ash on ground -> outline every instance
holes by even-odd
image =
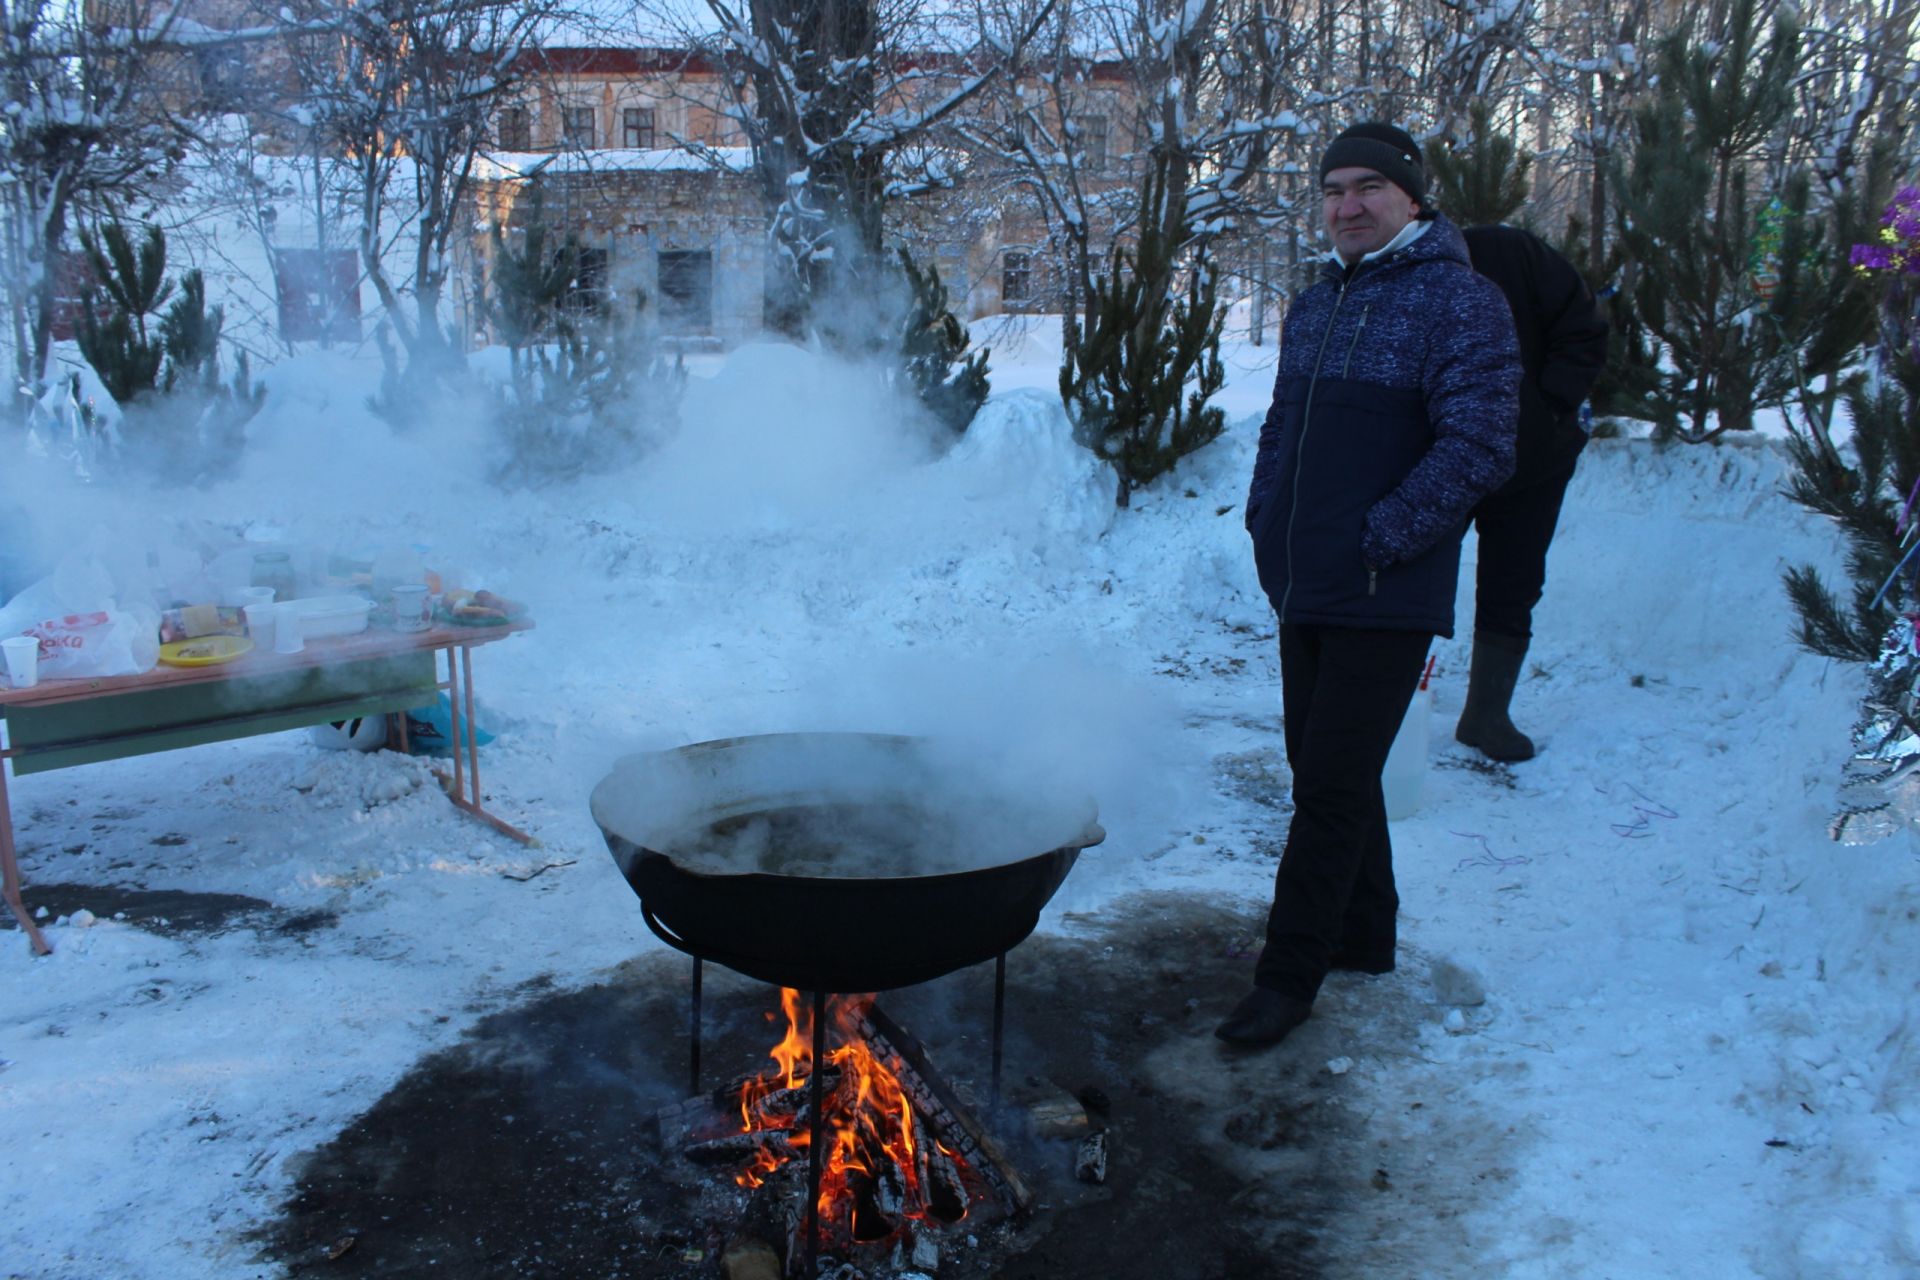
[[[1003,1107],[980,1113],[1035,1194],[1027,1215],[992,1225],[964,1221],[928,1234],[937,1246],[861,1259],[863,1280],[1061,1280],[1265,1280],[1376,1275],[1465,1230],[1448,1187],[1459,1134],[1492,1127],[1401,1099],[1412,1110],[1387,1119],[1362,1093],[1365,1070],[1329,1072],[1328,1061],[1410,1051],[1435,1014],[1419,976],[1332,977],[1310,1022],[1278,1049],[1249,1055],[1225,1048],[1210,1033],[1247,984],[1250,964],[1236,943],[1259,930],[1257,916],[1170,894],[1117,903],[1072,936],[1037,935],[1010,953]],[[721,1172],[662,1150],[652,1123],[657,1111],[687,1098],[689,960],[661,952],[633,961],[590,989],[541,993],[478,1023],[459,1047],[430,1056],[333,1141],[304,1157],[281,1215],[256,1233],[262,1257],[294,1276],[598,1277],[602,1280],[718,1280],[749,1196]],[[949,1081],[979,1100],[989,1096],[992,966],[982,966],[879,998],[884,1009],[928,1047]],[[777,990],[707,966],[702,1085],[762,1070],[774,1038]],[[1495,1170],[1510,1164],[1486,1137],[1470,1158]],[[1089,1179],[1089,1135],[1097,1133],[1103,1183]]]

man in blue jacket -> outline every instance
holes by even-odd
[[[1295,299],[1284,324],[1273,404],[1262,428],[1246,516],[1261,582],[1278,614],[1285,734],[1295,804],[1253,989],[1218,1029],[1219,1038],[1241,1045],[1276,1044],[1304,1020],[1331,967],[1383,973],[1394,967],[1397,902],[1380,774],[1417,685],[1432,636],[1451,636],[1460,551],[1467,516],[1513,472],[1520,364],[1511,312],[1497,287],[1473,272],[1460,231],[1425,205],[1424,161],[1410,136],[1392,125],[1364,123],[1346,130],[1328,148],[1320,165],[1325,225],[1333,246],[1319,281]]]

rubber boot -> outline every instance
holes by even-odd
[[[1527,651],[1527,640],[1512,637],[1475,634],[1467,697],[1455,734],[1457,741],[1476,748],[1495,761],[1516,762],[1531,759],[1535,754],[1534,743],[1511,723],[1509,706]]]
[[[1219,1039],[1244,1047],[1258,1047],[1278,1044],[1307,1019],[1311,1010],[1311,1003],[1265,988],[1255,987],[1236,1007],[1215,1033]]]

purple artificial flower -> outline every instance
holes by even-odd
[[[1882,271],[1892,268],[1893,250],[1886,245],[1857,243],[1851,248],[1850,265],[1864,271]]]
[[[1882,223],[1900,238],[1912,241],[1920,240],[1920,188],[1906,187],[1897,193],[1883,215]]]

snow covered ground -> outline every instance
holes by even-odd
[[[503,493],[487,485],[470,417],[390,433],[364,410],[375,368],[315,360],[275,367],[243,475],[207,495],[100,494],[20,459],[0,476],[47,548],[164,547],[163,562],[259,521],[335,549],[425,544],[428,562],[533,605],[539,630],[476,653],[490,804],[542,841],[526,850],[457,815],[416,759],[320,751],[300,732],[18,779],[11,790],[30,902],[38,885],[122,885],[247,895],[275,904],[256,928],[157,932],[63,901],[51,958],[33,959],[18,931],[0,932],[0,1271],[37,1280],[265,1276],[242,1233],[273,1213],[299,1157],[337,1132],[416,1062],[543,977],[565,989],[655,947],[587,814],[586,792],[624,752],[785,728],[944,732],[1024,754],[1038,778],[1095,791],[1110,838],[1082,859],[1041,926],[1059,932],[1146,889],[1259,906],[1269,893],[1283,779],[1272,617],[1255,581],[1239,517],[1272,349],[1230,350],[1229,435],[1116,514],[1111,480],[1070,444],[1054,393],[1049,337],[993,333],[996,396],[965,440],[943,456],[857,377],[781,347],[749,347],[693,379],[682,435],[627,470],[544,491]],[[1514,770],[1477,770],[1449,733],[1463,697],[1466,639],[1441,642],[1424,803],[1394,831],[1403,902],[1401,979],[1451,960],[1484,979],[1484,1004],[1434,1004],[1417,1034],[1362,1019],[1338,1051],[1354,1063],[1337,1085],[1386,1142],[1472,1117],[1503,1145],[1505,1177],[1437,1173],[1428,1194],[1455,1201],[1454,1230],[1414,1246],[1424,1276],[1893,1277],[1920,1273],[1920,1032],[1913,960],[1920,937],[1920,867],[1909,843],[1843,849],[1824,830],[1860,680],[1792,646],[1780,567],[1837,560],[1831,532],[1782,499],[1780,459],[1763,445],[1661,452],[1641,441],[1590,448],[1570,495],[1517,713],[1545,750]]]

